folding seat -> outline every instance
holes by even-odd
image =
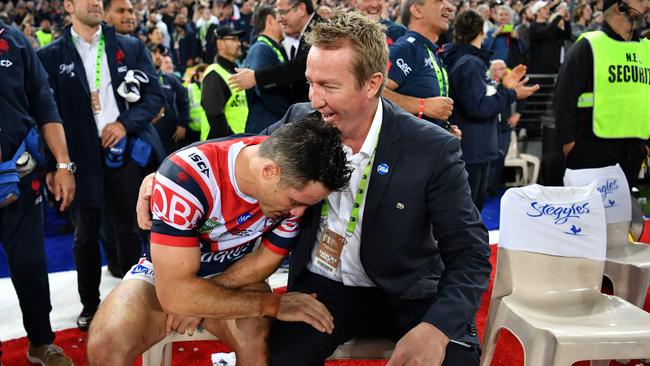
[[[605,208],[595,184],[582,187],[543,187],[538,185],[509,189],[501,200],[500,238],[495,279],[484,338],[481,365],[489,365],[494,353],[499,330],[505,328],[512,332],[523,345],[525,366],[569,365],[580,360],[603,360],[633,358],[648,358],[650,354],[650,315],[619,297],[602,294],[600,290],[606,252]],[[608,361],[592,362],[592,364],[606,365]]]

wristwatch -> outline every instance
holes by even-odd
[[[57,163],[56,166],[57,169],[64,169],[68,170],[71,174],[74,174],[76,171],[76,164],[73,162],[69,162],[67,163]]]

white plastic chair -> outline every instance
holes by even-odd
[[[511,130],[511,138],[507,153],[504,162],[504,167],[509,167],[520,168],[516,172],[515,182],[511,183],[511,185],[518,186],[524,186],[536,183],[539,175],[540,167],[540,158],[531,154],[519,153],[518,150],[517,136],[515,132]]]
[[[632,200],[625,175],[618,164],[602,168],[572,170],[566,169],[564,180],[565,186],[579,186],[586,185],[594,181],[601,196],[605,209],[607,225],[607,252],[604,270],[604,275],[612,281],[614,294],[627,300],[639,307],[643,308],[650,283],[650,246],[630,241],[629,235],[632,217]]]
[[[386,339],[353,339],[338,347],[334,353],[328,359],[334,360],[341,359],[389,359],[396,344]],[[218,338],[205,330],[194,332],[194,336],[190,336],[173,332],[148,350],[142,354],[142,366],[170,366],[172,357],[172,346],[174,342],[212,340],[218,340]]]
[[[632,358],[647,358],[650,354],[650,315],[618,297],[600,294],[606,248],[605,215],[600,196],[593,185],[585,187],[544,187],[534,185],[529,187],[509,189],[501,200],[500,239],[495,280],[483,342],[482,366],[489,365],[494,353],[499,330],[505,328],[512,332],[522,343],[524,350],[524,362],[526,366],[570,365],[578,360],[602,360]],[[592,361],[592,364],[607,365],[608,361]]]

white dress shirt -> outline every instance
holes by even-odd
[[[346,238],[346,229],[349,222],[357,191],[365,168],[376,147],[383,117],[383,109],[380,99],[369,131],[359,152],[354,155],[348,146],[343,146],[353,171],[348,186],[339,192],[333,192],[326,198],[328,205],[327,228]],[[323,225],[321,224],[317,232],[316,242],[312,250],[311,256],[312,260],[307,264],[307,269],[312,272],[342,283],[347,286],[353,286],[374,287],[375,285],[368,277],[360,261],[360,252],[361,232],[367,189],[359,209],[359,215],[356,227],[352,235],[343,247],[339,264],[334,275],[315,265],[313,261],[317,252],[317,248],[323,232]],[[370,184],[371,171],[368,177],[368,184]]]
[[[101,71],[99,95],[101,110],[99,113],[94,113],[94,118],[100,138],[104,127],[108,124],[116,121],[120,113],[113,89],[109,67],[106,54],[106,43],[101,58]],[[97,89],[95,80],[96,76],[96,65],[99,43],[102,33],[102,29],[100,26],[98,30],[93,36],[91,43],[87,42],[72,29],[71,32],[75,47],[82,61],[89,89],[91,93]]]

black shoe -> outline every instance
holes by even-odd
[[[88,329],[93,318],[98,308],[88,309],[85,306],[77,319],[77,324],[78,328],[82,330],[86,330]]]
[[[121,268],[121,267],[117,261],[113,261],[109,260],[107,262],[107,267],[109,272],[112,276],[116,278],[121,279],[123,278],[124,274]]]

